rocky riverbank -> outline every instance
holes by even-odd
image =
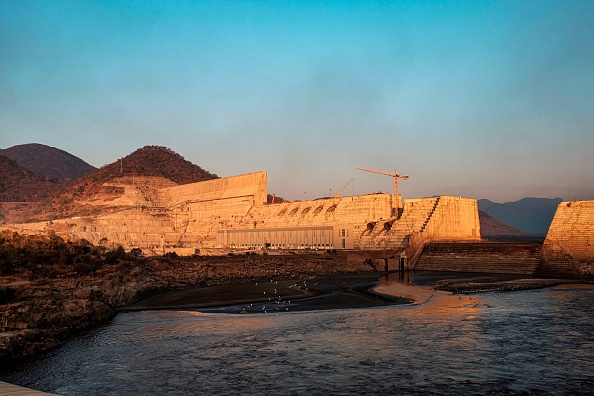
[[[48,279],[24,280],[16,276],[0,277],[0,287],[6,294],[0,304],[0,369],[16,361],[36,356],[59,345],[66,338],[76,332],[104,322],[114,316],[118,308],[125,307],[150,295],[164,291],[207,285],[253,282],[268,279],[305,279],[309,277],[342,273],[365,272],[375,269],[363,263],[358,264],[348,263],[344,254],[317,254],[282,256],[263,256],[257,255],[212,257],[196,257],[185,259],[140,259],[135,262],[125,262],[118,265],[105,266],[89,275],[81,276],[68,276]]]
[[[507,280],[495,279],[487,279],[468,281],[462,281],[458,280],[450,281],[440,281],[435,288],[437,290],[449,291],[455,294],[472,294],[490,292],[506,292],[524,290],[539,289],[556,286],[572,284],[594,284],[594,280],[590,278],[570,279],[568,278],[552,279],[522,278],[520,279],[511,279]]]

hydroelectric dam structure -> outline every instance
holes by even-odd
[[[109,182],[109,187],[118,187],[123,193],[118,197],[86,203],[103,209],[99,215],[75,217],[47,222],[16,225],[19,229],[34,232],[53,230],[57,234],[86,239],[95,244],[121,245],[128,249],[139,248],[159,254],[170,250],[182,254],[204,253],[228,249],[305,250],[402,250],[434,240],[480,241],[480,226],[476,199],[447,196],[409,199],[404,200],[400,194],[378,193],[279,203],[267,203],[267,172],[257,172],[247,174],[176,186],[169,180],[159,177],[122,177]]]

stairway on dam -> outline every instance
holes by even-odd
[[[441,196],[435,198],[413,199],[405,201],[404,209],[401,217],[397,219],[393,218],[368,224],[367,229],[361,235],[361,249],[373,249],[379,247],[393,249],[402,249],[406,247],[410,236],[415,233],[423,233],[430,221],[438,206]]]
[[[543,273],[543,264],[542,245],[537,243],[514,243],[492,242],[433,242],[426,245],[418,259],[413,269],[418,270],[467,272],[537,275]]]

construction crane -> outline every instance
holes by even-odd
[[[349,184],[355,180],[352,177],[346,184],[334,197],[335,198],[340,198],[340,194],[344,191]]]
[[[407,175],[399,175],[396,168],[392,168],[394,169],[394,173],[392,173],[384,172],[366,168],[357,168],[357,169],[370,172],[384,175],[389,176],[393,178],[394,190],[394,195],[398,196],[398,179],[401,178],[405,180],[406,180],[410,177]]]

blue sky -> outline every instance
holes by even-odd
[[[390,172],[394,167],[411,178],[400,183],[400,192],[408,198],[438,195],[459,195],[505,202],[528,196],[571,199],[594,199],[594,1],[356,1],[52,1],[0,0],[0,149],[24,143],[40,143],[61,148],[100,168],[146,145],[163,145],[221,177],[263,170],[268,172],[269,192],[292,200],[334,195],[352,178],[356,179],[342,195],[392,191],[391,178],[356,170],[359,166]]]

